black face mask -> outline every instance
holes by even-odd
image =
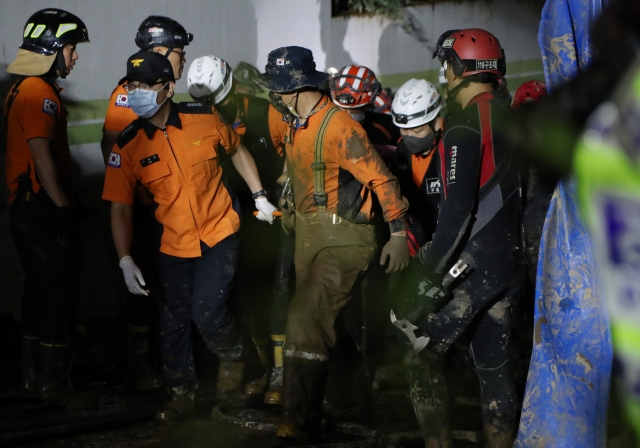
[[[232,94],[231,98],[226,104],[222,104],[224,101],[217,105],[215,107],[222,116],[230,123],[234,123],[238,114],[238,108],[236,98],[236,96]]]
[[[402,138],[409,153],[413,155],[418,155],[423,153],[432,148],[433,136],[433,132],[431,134],[425,137],[418,137],[407,135],[403,136]]]

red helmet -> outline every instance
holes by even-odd
[[[374,103],[374,112],[387,114],[391,114],[392,106],[393,94],[390,88],[384,88],[375,99],[373,105]]]
[[[339,106],[345,108],[359,108],[371,104],[376,98],[381,90],[381,85],[377,80],[373,71],[364,66],[350,65],[344,67],[331,79],[330,84],[331,97],[334,103]]]
[[[481,73],[490,73],[502,77],[506,72],[505,54],[497,38],[487,31],[480,29],[465,29],[452,32],[448,31],[438,41],[434,56],[439,58],[441,62],[446,62],[451,65],[456,76],[465,77]]]
[[[547,95],[546,84],[543,82],[535,80],[531,80],[523,83],[516,91],[513,98],[512,107],[517,108],[524,104],[537,101]]]

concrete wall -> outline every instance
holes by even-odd
[[[353,62],[368,66],[376,72],[384,85],[397,88],[410,77],[420,76],[434,79],[438,66],[431,58],[432,48],[441,32],[455,28],[480,27],[490,30],[501,40],[507,56],[509,85],[514,86],[525,79],[542,77],[542,65],[536,39],[538,20],[536,14],[513,0],[495,0],[491,2],[452,2],[409,9],[427,43],[422,43],[388,20],[370,16],[352,16],[345,18],[331,18],[330,0],[80,0],[3,0],[0,18],[0,94],[3,99],[12,81],[2,70],[14,59],[20,43],[24,24],[33,12],[46,7],[60,7],[82,17],[88,27],[91,43],[79,46],[79,60],[68,80],[59,82],[65,89],[63,96],[68,101],[70,143],[79,176],[78,190],[95,208],[99,208],[103,168],[98,144],[108,98],[118,79],[124,74],[126,58],[137,50],[133,41],[138,24],[149,14],[165,15],[180,21],[194,36],[194,42],[188,47],[187,66],[199,55],[212,54],[223,57],[233,65],[242,60],[263,68],[269,51],[280,46],[299,45],[312,49],[318,68],[323,70],[331,66],[339,68]],[[85,254],[82,315],[97,315],[118,312],[114,283],[121,280],[111,277],[106,266],[117,262],[106,255],[104,236],[98,226],[98,219],[95,215],[87,223],[85,231]],[[8,214],[6,202],[1,200],[0,212],[0,311],[10,311],[17,317],[22,278],[21,270],[8,235]],[[186,82],[184,78],[177,83],[177,90],[186,98]],[[5,175],[2,159],[0,177]]]

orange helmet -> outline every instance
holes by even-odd
[[[366,106],[374,102],[381,90],[381,85],[377,80],[373,71],[366,67],[354,65],[350,65],[342,68],[330,81],[330,87],[331,97],[334,103],[339,106],[345,108],[357,108]]]
[[[447,31],[439,40],[434,55],[443,63],[451,64],[455,76],[465,77],[481,73],[490,73],[502,77],[506,72],[505,54],[498,39],[490,33],[481,29],[463,29],[465,30]]]
[[[523,83],[516,91],[513,98],[512,107],[517,108],[524,104],[537,101],[547,95],[546,84],[543,82],[535,80],[531,80]]]

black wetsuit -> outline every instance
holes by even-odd
[[[522,207],[520,166],[511,147],[505,141],[504,124],[510,110],[490,93],[482,93],[472,99],[466,107],[447,117],[445,124],[445,133],[439,147],[441,180],[443,188],[437,227],[432,243],[423,258],[425,276],[437,282],[461,257],[470,266],[463,279],[453,290],[451,299],[437,314],[429,314],[419,326],[431,339],[426,349],[417,356],[427,359],[427,368],[417,360],[411,373],[413,389],[432,391],[412,395],[416,409],[430,409],[433,400],[446,403],[446,379],[442,370],[442,356],[468,327],[471,344],[470,348],[482,386],[482,411],[484,423],[500,433],[515,431],[516,402],[513,384],[507,367],[511,312],[511,306],[520,286],[523,269],[521,218]],[[438,432],[447,410],[436,404],[442,417],[419,418],[425,434]]]

